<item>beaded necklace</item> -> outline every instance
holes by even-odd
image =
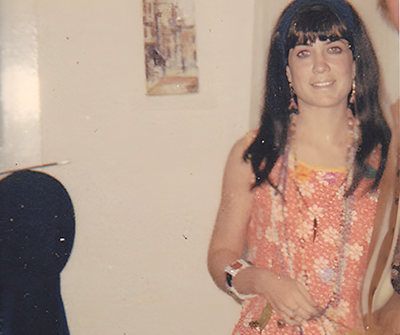
[[[284,151],[282,164],[279,173],[277,190],[271,188],[271,223],[275,238],[276,250],[281,267],[282,274],[295,278],[293,266],[294,258],[294,247],[290,242],[288,236],[288,229],[285,218],[287,214],[285,207],[285,196],[286,186],[288,182],[289,169],[294,172],[298,167],[296,152],[296,143],[295,139],[297,115],[292,113],[288,142]],[[342,281],[346,267],[346,263],[349,247],[349,238],[351,233],[352,223],[352,212],[353,196],[345,196],[346,191],[349,189],[353,179],[353,167],[359,139],[359,131],[358,126],[359,122],[355,121],[349,109],[348,127],[349,143],[347,158],[347,167],[349,171],[345,180],[339,187],[337,192],[334,192],[334,197],[338,196],[342,201],[342,217],[340,225],[341,229],[339,245],[333,268],[328,274],[334,282],[332,297],[325,306],[320,311],[317,317],[324,317],[330,321],[333,321],[325,315],[327,311],[330,307],[337,308],[341,300],[342,286]],[[296,189],[299,206],[299,217],[301,217],[302,210],[301,206],[305,205],[313,220],[313,242],[315,241],[317,234],[320,217],[319,216],[306,201],[297,182],[295,176],[292,177]],[[303,237],[299,240],[302,257],[302,282],[307,286],[309,278],[305,264],[305,245],[306,241]],[[263,328],[261,324],[265,327],[271,314],[269,311],[267,318],[264,312],[264,317],[252,322],[252,327],[257,329],[261,332]],[[285,323],[278,319],[277,326],[282,327]],[[264,310],[270,310],[269,303]],[[300,333],[303,333],[302,326],[299,326]],[[300,218],[299,222],[304,222]],[[279,237],[283,235],[283,239]]]
[[[338,249],[338,255],[335,259],[333,270],[330,275],[334,277],[335,284],[332,297],[325,307],[321,312],[322,315],[330,306],[337,308],[339,304],[341,297],[342,281],[346,266],[346,257],[349,247],[349,239],[352,227],[352,212],[353,196],[344,196],[351,185],[353,178],[353,169],[354,161],[359,139],[359,133],[350,109],[348,111],[348,129],[349,143],[347,151],[347,167],[349,171],[345,180],[334,194],[334,197],[339,196],[342,200],[342,219],[340,224],[341,234],[340,245]],[[297,195],[300,204],[304,204],[311,215],[313,219],[313,241],[314,243],[317,235],[319,220],[319,214],[311,209],[311,207],[306,201],[297,182],[295,176],[293,180],[296,187]],[[298,165],[296,151],[296,143],[295,139],[297,115],[293,113],[291,121],[291,139],[289,151],[293,154],[288,156],[293,158],[293,162],[291,166],[296,172]],[[308,275],[303,261],[303,270],[304,284],[307,285]],[[301,238],[300,243],[303,255],[304,255],[304,246],[305,240]],[[302,212],[300,208],[299,214]]]

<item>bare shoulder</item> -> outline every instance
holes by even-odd
[[[253,200],[253,188],[254,180],[251,162],[244,159],[244,155],[249,145],[249,141],[248,134],[235,143],[231,150],[226,163],[223,181],[222,194],[221,201],[213,234],[212,241],[210,245],[210,249],[223,249],[236,250],[238,255],[240,254],[244,245],[246,228],[251,216],[251,212]]]
[[[225,169],[224,180],[224,188],[229,187],[228,182],[231,186],[235,185],[237,187],[243,187],[250,190],[255,181],[252,166],[250,161],[245,159],[244,158],[245,153],[252,142],[256,136],[254,132],[250,132],[236,142],[233,146],[228,157]]]

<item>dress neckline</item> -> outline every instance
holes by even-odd
[[[312,170],[326,172],[334,172],[332,173],[339,172],[346,172],[350,169],[349,168],[345,167],[340,167],[336,168],[330,167],[324,167],[312,165],[302,161],[299,161],[298,159],[297,163],[300,167],[300,165]]]

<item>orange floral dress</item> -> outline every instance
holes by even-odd
[[[372,234],[378,195],[379,191],[367,192],[370,181],[364,179],[349,200],[351,204],[348,210],[350,217],[347,221],[346,231],[344,234],[344,209],[343,202],[344,186],[348,173],[348,169],[325,169],[313,167],[300,162],[293,164],[294,159],[289,157],[285,185],[285,202],[283,206],[282,195],[266,182],[255,189],[252,217],[248,228],[249,258],[256,267],[270,269],[276,273],[286,275],[303,283],[324,312],[322,316],[314,320],[305,322],[302,326],[278,326],[280,316],[274,311],[262,334],[304,334],[308,335],[331,334],[344,334],[363,329],[359,309],[359,300],[362,283],[367,264],[367,256]],[[260,334],[257,330],[250,327],[249,323],[259,318],[267,300],[260,295],[243,301],[241,315],[232,335],[241,335]],[[272,171],[271,178],[275,183],[281,174],[283,159],[279,159]],[[335,299],[332,303],[335,291]]]

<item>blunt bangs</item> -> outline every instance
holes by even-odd
[[[286,55],[288,55],[290,49],[294,48],[297,45],[305,45],[310,43],[314,43],[318,39],[321,41],[329,41],[333,42],[344,38],[349,43],[351,51],[353,51],[353,41],[352,34],[344,23],[328,6],[316,5],[302,10],[294,16],[293,20],[289,28],[286,40]]]

